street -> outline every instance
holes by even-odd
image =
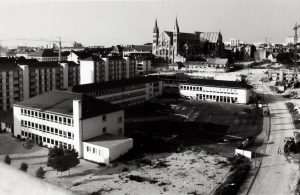
[[[263,157],[261,166],[259,170],[256,178],[253,184],[249,189],[248,194],[259,195],[276,194],[281,195],[294,194],[294,193],[298,179],[298,172],[299,167],[298,163],[293,161],[292,157],[286,156],[283,154],[284,138],[289,136],[293,136],[294,128],[291,118],[291,116],[286,107],[284,98],[278,95],[273,95],[269,88],[263,85],[262,89],[264,93],[265,102],[268,103],[271,115],[271,128],[269,141],[268,141],[264,157]],[[279,147],[282,152],[279,155]]]

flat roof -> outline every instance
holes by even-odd
[[[181,83],[182,84],[193,84],[197,85],[210,86],[226,88],[237,88],[246,89],[250,89],[253,87],[245,82],[241,81],[233,81],[221,80],[203,79],[190,79]]]
[[[94,98],[85,95],[81,93],[77,93],[64,91],[58,91],[54,90],[56,91],[51,91],[34,97],[24,101],[13,104],[16,106],[27,107],[46,111],[63,114],[68,115],[73,115],[73,100],[81,100],[82,104],[82,118],[89,118],[105,114],[122,110],[120,106],[116,105]]]
[[[110,81],[106,82],[94,83],[88,84],[78,85],[71,87],[71,88],[73,92],[84,93],[92,92],[97,90],[108,89],[124,87],[129,86],[142,84],[157,81],[159,81],[159,78],[156,76],[149,76],[145,77],[139,77],[127,79]]]
[[[124,136],[109,134],[104,134],[87,140],[83,142],[95,145],[100,146],[107,148],[111,148],[115,146],[119,145],[126,142],[130,140],[131,138],[124,137]]]

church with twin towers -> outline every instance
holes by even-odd
[[[196,31],[193,33],[189,33],[181,32],[179,26],[178,21],[176,17],[173,31],[164,31],[160,33],[158,23],[156,18],[153,32],[152,53],[156,56],[162,59],[168,63],[179,62],[183,62],[192,58],[199,56],[206,58],[214,57],[218,57],[222,56],[224,50],[224,46],[221,32],[204,32]]]

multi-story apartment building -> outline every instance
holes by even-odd
[[[102,57],[96,56],[93,55],[85,59],[80,60],[80,76],[81,74],[80,80],[80,84],[85,84],[101,82],[107,81],[118,80],[126,79],[134,77],[136,74],[136,63],[135,59],[129,57],[111,56]]]
[[[252,87],[245,82],[233,81],[212,80],[204,79],[191,79],[185,82],[180,83],[179,87],[180,95],[192,99],[203,100],[220,102],[231,103],[248,104],[250,96],[252,92]]]
[[[63,91],[52,91],[34,97],[24,101],[14,104],[13,110],[14,118],[14,136],[21,138],[28,138],[32,139],[37,143],[41,144],[48,147],[61,146],[65,148],[75,148],[79,152],[79,157],[93,161],[107,164],[132,148],[133,144],[132,139],[123,137],[124,133],[124,111],[118,106],[82,94]]]
[[[13,103],[23,100],[23,84],[22,71],[18,64],[14,62],[6,62],[4,63],[0,63],[0,110],[7,110],[11,107]]]
[[[74,92],[83,93],[92,97],[106,101],[114,104],[118,104],[124,106],[133,105],[145,102],[161,95],[162,95],[163,82],[156,77],[139,77],[135,78],[121,80],[111,81],[99,83],[95,83],[73,86],[71,90]]]
[[[71,86],[79,84],[79,65],[73,62],[68,62],[32,62],[22,63],[20,66],[22,70],[23,76],[23,88],[24,100],[34,96],[53,90],[58,89],[66,89]]]
[[[300,73],[298,69],[282,69],[278,70],[269,70],[268,72],[268,76],[271,80],[276,81],[294,81],[300,81]]]
[[[57,89],[66,89],[71,86],[78,85],[79,83],[79,65],[73,62],[39,62],[36,60],[28,60],[24,58],[0,58],[0,110],[8,110],[12,108],[12,104],[45,92]]]
[[[138,76],[142,76],[148,74],[152,69],[152,65],[151,58],[148,56],[139,56],[141,57],[136,57],[136,73]]]

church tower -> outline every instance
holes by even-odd
[[[159,29],[157,23],[157,18],[155,21],[155,24],[153,32],[153,39],[152,48],[152,52],[155,56],[156,54],[156,48],[158,45],[159,33]]]
[[[178,51],[178,34],[180,33],[179,28],[177,17],[176,18],[173,34],[173,62],[176,55],[177,57]]]

